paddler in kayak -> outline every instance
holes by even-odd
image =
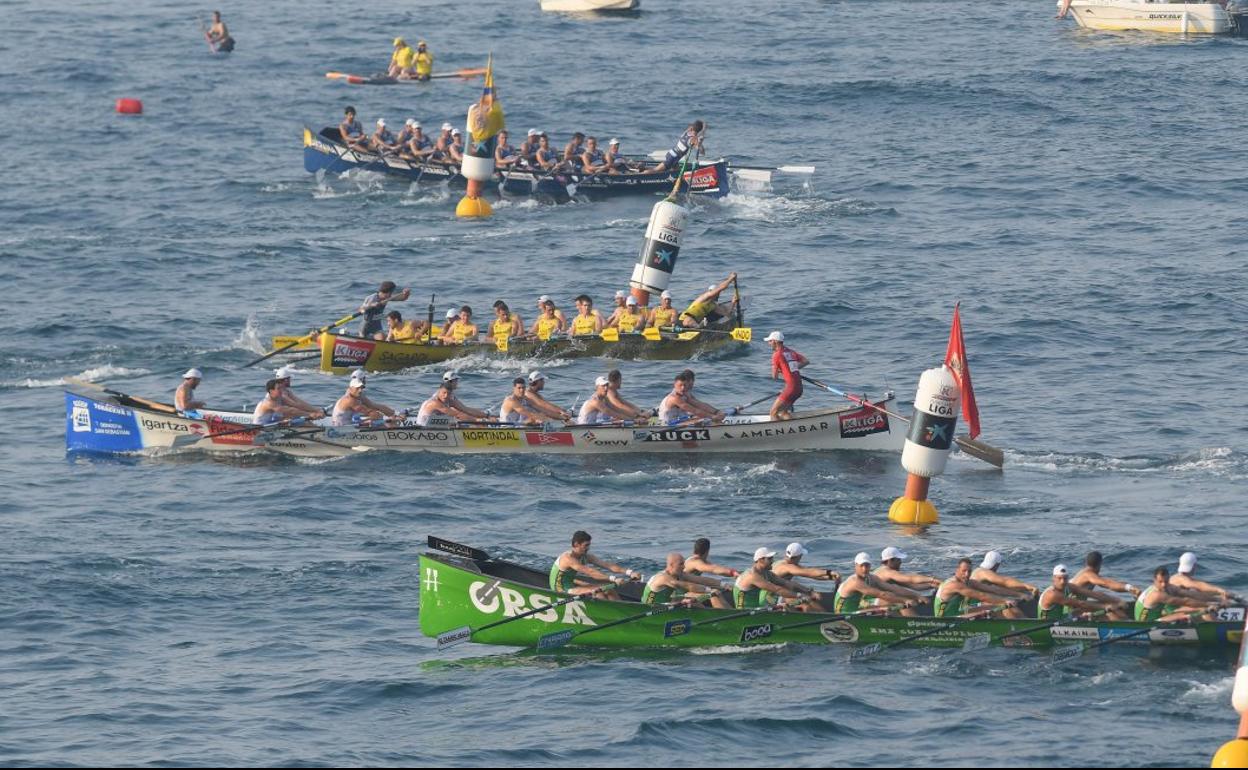
[[[387,280],[380,284],[378,291],[367,296],[359,308],[359,312],[363,313],[364,320],[361,327],[360,336],[364,338],[372,338],[377,334],[382,332],[382,323],[387,303],[406,301],[410,295],[410,287],[396,293],[396,283]]]
[[[479,328],[471,321],[472,315],[471,306],[465,305],[459,309],[457,316],[448,326],[444,327],[440,340],[445,345],[461,345],[476,341],[479,334]]]
[[[344,120],[340,123],[339,130],[342,140],[350,149],[366,153],[370,150],[368,137],[364,134],[361,124],[356,118],[356,109],[352,106],[347,106],[344,111]]]
[[[604,583],[614,583],[618,586],[642,578],[638,572],[599,558],[589,552],[592,540],[588,532],[577,530],[572,537],[570,550],[566,551],[555,560],[550,570],[549,585],[551,590],[574,595],[590,594],[600,590]],[[614,600],[619,598],[615,591],[607,591],[605,597]]]
[[[658,172],[672,170],[678,166],[685,155],[693,148],[702,146],[706,126],[702,120],[695,120],[681,135],[672,149],[666,152],[664,161],[651,171]]]
[[[902,615],[916,615],[912,608],[918,603],[912,596],[896,593],[880,585],[873,575],[871,559],[867,552],[859,552],[854,559],[854,573],[844,580],[837,589],[834,596],[833,611],[839,614],[861,611],[864,598],[873,599],[878,605],[902,605]]]
[[[694,575],[707,574],[719,575],[727,577],[736,577],[741,574],[738,570],[711,562],[709,555],[711,544],[708,538],[697,538],[693,545],[693,555],[686,560],[685,568],[686,573]]]
[[[415,51],[400,37],[396,37],[393,42],[393,50],[387,73],[389,77],[399,79],[406,79],[413,74],[412,68]]]
[[[420,81],[428,81],[432,74],[434,58],[431,52],[429,52],[426,41],[420,40],[418,43],[415,57],[413,63],[414,67],[414,79]]]
[[[532,408],[525,396],[526,386],[526,381],[524,377],[517,377],[513,379],[511,393],[503,400],[499,411],[500,421],[506,423],[517,426],[526,425],[540,425],[545,421],[543,415]]]
[[[490,416],[484,411],[471,408],[461,403],[454,393],[459,381],[459,375],[454,371],[448,371],[443,374],[441,384],[433,396],[421,404],[416,420],[417,425],[424,427],[428,426],[430,418],[436,414],[444,415],[458,421],[468,421],[485,419]]]
[[[212,16],[212,22],[206,34],[209,44],[218,52],[230,52],[234,50],[235,46],[235,42],[222,19],[219,11],[213,11]]]
[[[1069,579],[1069,572],[1065,565],[1059,564],[1052,569],[1052,583],[1040,594],[1037,604],[1037,617],[1044,620],[1058,620],[1071,616],[1073,611],[1089,613],[1100,613],[1108,609],[1095,592],[1072,584]]]
[[[725,417],[725,413],[695,398],[692,394],[694,383],[694,376],[692,370],[684,370],[674,378],[672,391],[663,399],[658,408],[658,418],[664,425],[679,426],[702,420],[709,420],[717,424],[722,423]]]
[[[973,586],[1000,597],[1017,601],[1038,597],[1039,589],[1032,585],[1000,573],[1000,568],[1005,560],[999,551],[990,550],[983,558],[979,567],[974,569],[970,575],[970,581]],[[1021,618],[1025,616],[1020,609],[1009,608],[1001,616],[1009,618]],[[979,600],[971,598],[967,603],[968,608],[979,605]]]
[[[175,393],[174,405],[178,411],[184,414],[194,411],[206,406],[206,402],[194,400],[194,391],[202,381],[203,377],[202,372],[197,368],[191,368],[183,375],[182,380]]]
[[[1015,609],[1015,600],[988,591],[972,580],[972,561],[968,558],[963,558],[958,561],[953,577],[940,583],[934,598],[933,609],[933,616],[946,618],[985,613],[992,608],[999,608],[1007,613]],[[1007,617],[1016,617],[1012,615],[1003,615]]]
[[[641,596],[641,603],[646,604],[670,604],[677,600],[686,604],[707,603],[718,609],[730,609],[732,605],[722,596],[729,589],[719,581],[714,579],[692,575],[685,571],[685,560],[682,554],[673,551],[667,555],[665,568],[651,577],[647,582]]]
[[[610,325],[615,328],[622,334],[631,334],[638,333],[645,326],[647,315],[645,311],[639,307],[638,299],[630,295],[625,300],[625,308],[616,315]]]
[[[657,328],[672,327],[676,322],[677,316],[677,312],[672,303],[672,293],[668,290],[664,290],[660,296],[660,305],[650,313],[648,324],[649,327]]]
[[[814,567],[805,567],[801,566],[801,559],[810,552],[799,542],[792,542],[785,548],[784,559],[774,565],[772,571],[777,577],[792,580],[800,577],[812,580],[827,581],[832,581],[839,584],[841,580],[840,574],[828,568]],[[831,600],[831,594],[816,592],[813,596],[815,602],[823,606],[825,601]]]
[[[336,401],[333,408],[331,424],[336,427],[348,427],[361,422],[395,417],[395,411],[390,407],[383,404],[373,402],[365,396],[366,378],[362,372],[356,371],[351,377],[345,394]]]
[[[602,316],[593,306],[593,301],[587,294],[582,294],[576,297],[575,302],[578,312],[570,322],[571,336],[592,336],[601,332],[604,326],[604,320]]]
[[[1153,574],[1153,582],[1137,598],[1134,607],[1134,619],[1138,621],[1165,622],[1192,619],[1194,611],[1206,610],[1210,611],[1201,618],[1204,620],[1213,620],[1213,612],[1218,608],[1218,604],[1183,594],[1180,590],[1176,590],[1171,583],[1170,574],[1166,567],[1158,567]]]
[[[803,395],[803,383],[799,370],[810,362],[804,355],[786,346],[784,334],[778,330],[774,330],[764,339],[772,347],[771,372],[773,380],[783,377],[785,386],[773,404],[769,414],[770,420],[792,420],[794,403]]]
[[[384,340],[390,342],[413,344],[419,342],[426,331],[426,321],[420,320],[404,321],[399,310],[393,310],[386,314],[387,324],[387,331]]]
[[[1196,579],[1194,575],[1197,568],[1197,555],[1192,552],[1185,552],[1180,557],[1177,575],[1173,575],[1170,580],[1171,587],[1188,596],[1198,599],[1226,602],[1234,598],[1230,591],[1217,585]]]
[[[581,408],[577,420],[578,425],[590,425],[616,423],[632,419],[633,413],[616,409],[610,402],[609,395],[610,381],[607,376],[598,376],[595,381],[595,392],[586,399]]]
[[[275,371],[274,378],[278,383],[281,390],[281,405],[303,410],[309,418],[318,419],[326,416],[325,410],[310,403],[298,397],[292,389],[292,382],[294,367],[288,365],[282,367]]]
[[[1130,620],[1132,613],[1131,602],[1103,592],[1130,593],[1133,598],[1139,596],[1141,589],[1129,583],[1125,583],[1103,576],[1101,572],[1103,557],[1100,552],[1095,550],[1088,553],[1085,559],[1085,566],[1070,580],[1071,584],[1094,592],[1098,599],[1108,604],[1118,603],[1107,612],[1107,618],[1115,620]]]
[[[625,419],[647,419],[655,413],[651,410],[640,408],[623,398],[620,392],[622,384],[622,375],[619,369],[613,369],[607,373],[608,384],[607,397],[612,407],[623,414],[631,415]]]
[[[800,610],[818,609],[817,593],[811,589],[775,575],[772,569],[776,552],[765,547],[761,547],[755,550],[752,566],[737,577],[733,584],[733,606],[740,610],[762,607],[773,603],[784,604]],[[790,600],[790,602],[771,602],[771,596]]]
[[[524,333],[523,323],[519,315],[511,311],[507,303],[500,299],[494,302],[493,307],[496,317],[494,321],[488,328],[487,342],[495,343],[500,339],[506,339],[522,337]]]
[[[528,401],[531,409],[540,413],[547,419],[551,419],[567,421],[572,419],[572,413],[554,404],[542,397],[541,392],[544,387],[546,378],[542,372],[535,370],[528,375],[528,383],[525,393],[525,397]]]
[[[712,325],[724,318],[732,317],[734,311],[735,301],[724,303],[719,303],[719,296],[736,279],[737,275],[734,271],[723,281],[710,287],[693,301],[679,316],[680,325],[687,328],[694,328]]]
[[[314,413],[303,409],[282,404],[282,388],[277,379],[271,379],[266,382],[266,395],[254,409],[252,419],[252,424],[259,425],[267,425],[295,418],[306,418],[313,417]],[[317,411],[323,417],[323,412]]]

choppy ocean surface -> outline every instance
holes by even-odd
[[[1111,574],[1138,582],[1188,548],[1199,552],[1206,577],[1248,591],[1244,345],[1248,317],[1242,128],[1248,121],[1243,41],[1086,33],[1054,20],[1049,2],[645,2],[638,17],[596,20],[545,14],[530,0],[344,6],[285,0],[222,9],[239,46],[230,57],[210,57],[187,5],[157,0],[55,7],[19,0],[0,4],[0,107],[9,119],[9,172],[0,190],[0,280],[7,290],[0,378],[0,764],[333,764],[1200,765],[1235,731],[1228,658],[1111,649],[1038,674],[1027,651],[994,649],[966,656],[904,648],[852,666],[836,648],[534,655],[467,644],[440,655],[419,630],[417,556],[430,532],[544,567],[578,527],[592,531],[597,551],[651,573],[667,551],[708,535],[720,560],[743,565],[754,547],[806,541],[815,563],[847,565],[855,551],[903,545],[917,570],[946,575],[957,557],[1000,548],[1011,571],[1031,582],[1099,547]],[[300,128],[334,124],[350,102],[362,117],[461,123],[476,84],[355,88],[323,79],[327,69],[370,74],[387,58],[394,34],[428,39],[441,67],[477,66],[493,50],[510,128],[621,137],[628,151],[664,149],[693,116],[710,122],[709,150],[754,163],[815,163],[816,175],[697,204],[673,287],[680,299],[737,269],[755,332],[782,327],[819,376],[845,389],[912,395],[920,371],[941,361],[953,304],[959,298],[986,440],[1008,450],[1004,473],[958,454],[932,489],[943,523],[918,537],[889,527],[884,514],[905,483],[897,457],[848,453],[702,458],[533,459],[358,456],[330,462],[216,460],[193,454],[114,459],[66,457],[61,384],[79,376],[145,396],[168,397],[189,365],[207,372],[200,394],[221,407],[256,402],[266,371],[241,369],[271,334],[305,330],[345,315],[384,278],[447,306],[505,298],[529,317],[537,294],[609,296],[627,281],[652,199],[546,206],[508,200],[488,222],[455,221],[455,195],[366,174],[318,180],[302,171]],[[729,406],[771,393],[763,350],[696,361],[702,397]],[[465,362],[465,400],[495,404],[530,362]],[[371,379],[372,396],[400,407],[420,403],[439,373],[417,370]],[[585,396],[603,361],[550,361],[550,392],[567,404]],[[656,402],[677,365],[652,361],[625,366],[628,395]],[[305,397],[328,403],[345,385],[303,364],[295,385]],[[142,98],[142,118],[113,115],[114,99]],[[805,405],[835,403],[808,389]]]

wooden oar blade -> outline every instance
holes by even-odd
[[[752,329],[745,327],[740,327],[732,329],[731,335],[734,340],[748,343],[752,341]]]
[[[979,633],[967,637],[963,644],[962,652],[973,652],[987,648],[991,642],[991,634],[987,633]]]
[[[960,436],[954,438],[960,449],[969,455],[1000,468],[1004,466],[1004,454],[1002,450],[980,441]]]
[[[850,658],[851,661],[867,659],[879,653],[883,649],[881,644],[877,642],[871,644],[865,645],[852,651]]]
[[[479,561],[489,561],[491,558],[488,553],[470,546],[439,538],[430,534],[427,538],[427,543],[428,547]]]
[[[472,635],[472,629],[466,625],[443,633],[438,635],[436,640],[438,652],[470,640]]]
[[[1059,648],[1052,654],[1050,662],[1055,665],[1059,664],[1065,661],[1081,656],[1084,652],[1086,648],[1083,644],[1073,644],[1069,645],[1065,645]]]
[[[542,636],[537,641],[536,648],[540,650],[547,650],[556,649],[565,646],[575,637],[576,632],[570,629],[561,631],[549,633]]]

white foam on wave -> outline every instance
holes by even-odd
[[[259,354],[268,352],[260,335],[257,317],[252,312],[247,318],[244,325],[239,334],[231,343],[231,349],[240,349]]]
[[[750,468],[745,471],[744,476],[750,478],[776,473],[786,474],[791,473],[786,470],[780,469],[776,461],[773,461],[764,465],[756,466]]]
[[[698,647],[689,649],[689,653],[695,655],[734,655],[752,653],[762,653],[780,651],[786,646],[782,643],[776,644],[736,645],[724,645],[709,647]]]
[[[1220,702],[1228,700],[1234,686],[1235,676],[1223,678],[1213,682],[1204,683],[1188,680],[1189,689],[1180,696],[1180,701],[1209,702]]]
[[[149,374],[150,370],[135,368],[120,367],[109,365],[88,369],[76,375],[51,379],[37,379],[31,378],[3,383],[5,386],[21,388],[35,388],[58,387],[66,385],[68,379],[76,379],[94,382],[104,380],[139,376]]]
[[[1248,457],[1240,455],[1228,447],[1209,447],[1169,458],[1144,456],[1122,457],[1054,453],[1030,454],[1006,451],[1007,463],[1013,467],[1025,468],[1060,475],[1072,475],[1092,473],[1155,474],[1191,474],[1233,478],[1242,478],[1248,475]]]
[[[779,224],[795,223],[817,217],[831,216],[836,217],[863,216],[891,211],[891,209],[865,201],[847,197],[832,199],[816,197],[800,197],[731,193],[719,201],[726,208],[730,218]]]
[[[428,474],[437,477],[463,475],[466,473],[467,467],[463,463],[455,462],[450,468],[439,470],[433,470]]]

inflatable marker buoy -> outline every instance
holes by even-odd
[[[934,505],[927,499],[931,478],[943,473],[952,447],[960,405],[961,393],[956,378],[946,366],[925,371],[921,376],[914,402],[914,413],[905,443],[901,461],[908,474],[905,494],[894,501],[889,510],[889,520],[895,523],[914,525],[925,525],[939,523],[938,513]]]
[[[630,281],[631,292],[641,306],[648,306],[650,293],[660,293],[668,287],[679,253],[689,216],[689,209],[670,200],[666,199],[655,204],[646,230],[642,247]]]
[[[467,218],[478,218],[489,217],[492,213],[492,208],[482,195],[486,183],[492,179],[495,164],[493,155],[483,157],[465,153],[461,166],[461,173],[468,181],[465,197],[460,200],[456,208],[456,216]]]
[[[1248,768],[1248,620],[1246,620],[1244,628],[1232,696],[1232,705],[1240,716],[1237,738],[1223,745],[1215,754],[1211,763],[1212,768]]]
[[[116,100],[115,107],[116,112],[122,114],[142,114],[143,110],[142,102],[138,99],[132,98],[120,98]]]

